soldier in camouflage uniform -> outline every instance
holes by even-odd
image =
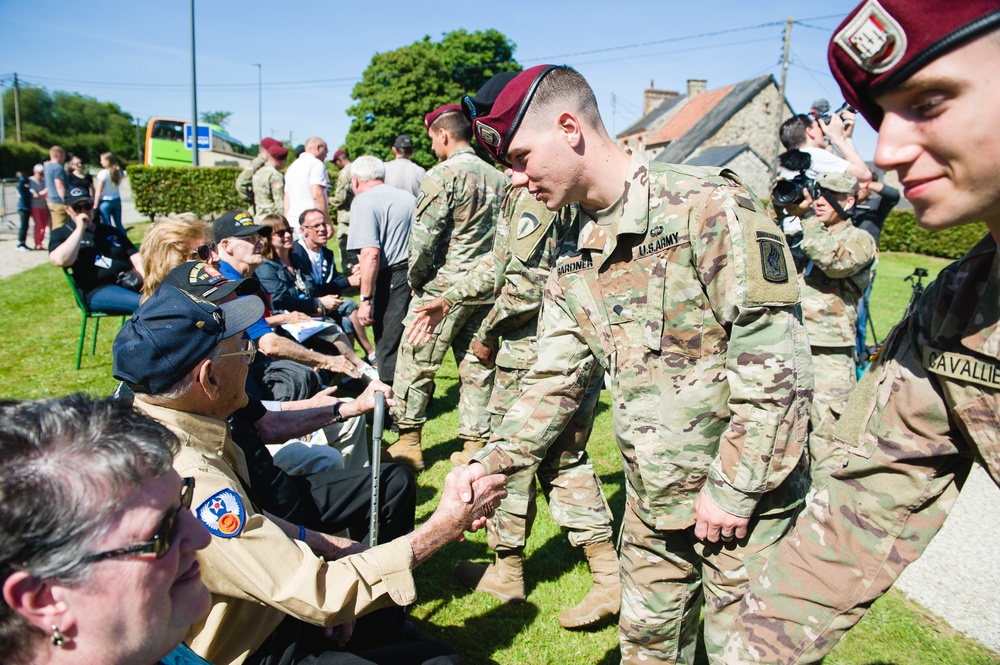
[[[284,168],[289,150],[282,145],[278,144],[270,147],[264,151],[266,164],[255,172],[252,179],[254,201],[255,221],[258,223],[269,215],[282,215],[284,198],[284,177],[280,169]]]
[[[921,553],[942,525],[975,459],[1000,484],[1000,275],[1000,191],[996,185],[1000,162],[1000,137],[992,129],[1000,112],[1000,90],[994,77],[1000,69],[1000,5],[995,0],[945,4],[928,0],[867,0],[836,29],[829,52],[831,66],[846,98],[879,132],[875,163],[884,170],[896,169],[923,229],[936,230],[977,221],[985,222],[991,233],[958,261],[941,272],[910,315],[892,330],[850,399],[835,432],[839,457],[836,472],[816,484],[792,531],[767,558],[764,573],[745,598],[725,651],[725,663],[818,663]]]
[[[536,514],[536,474],[555,522],[567,531],[571,545],[584,548],[595,583],[582,602],[560,614],[559,623],[568,629],[588,626],[618,612],[620,597],[617,556],[612,541],[611,513],[586,450],[604,378],[604,372],[596,367],[577,412],[543,457],[508,477],[507,497],[487,524],[489,545],[496,553],[496,562],[491,565],[462,561],[456,571],[461,580],[476,591],[490,593],[505,602],[524,600],[523,551]],[[537,325],[543,290],[565,232],[575,223],[580,211],[574,204],[553,213],[522,189],[508,190],[495,235],[493,250],[467,278],[415,313],[417,318],[438,308],[446,313],[456,303],[495,294],[495,303],[473,340],[473,350],[483,361],[496,365],[493,390],[489,405],[492,429],[498,428],[504,415],[520,395],[520,383],[537,358]],[[464,451],[452,454],[453,465],[465,464],[483,445],[469,442]],[[480,93],[475,100],[480,107],[490,98]]]
[[[329,198],[329,204],[336,213],[335,229],[340,252],[342,273],[349,276],[358,261],[358,252],[347,249],[347,240],[349,232],[350,218],[350,207],[355,195],[350,185],[351,179],[350,167],[352,163],[346,150],[341,149],[334,153],[332,160],[339,170],[337,181],[333,194]]]
[[[246,203],[248,211],[253,215],[254,197],[252,179],[257,170],[264,166],[266,157],[267,149],[274,145],[281,145],[279,142],[270,137],[264,137],[260,143],[258,153],[247,166],[242,169],[235,182],[235,187],[241,199]]]
[[[610,373],[615,431],[624,463],[627,502],[622,534],[620,636],[623,662],[693,662],[701,609],[709,658],[715,657],[758,557],[784,534],[804,493],[804,449],[812,381],[806,334],[798,315],[799,292],[784,239],[753,194],[731,172],[652,163],[642,153],[630,157],[606,134],[590,85],[573,69],[543,65],[526,70],[508,83],[487,115],[473,111],[476,137],[498,159],[513,166],[513,185],[525,187],[551,211],[578,200],[584,214],[568,236],[546,285],[539,328],[538,359],[522,382],[522,392],[486,446],[461,475],[463,499],[472,496],[467,484],[489,472],[512,473],[538,460],[577,410],[594,370]]]
[[[856,343],[857,306],[874,275],[877,259],[877,247],[873,236],[853,226],[849,212],[854,206],[858,180],[848,174],[824,173],[817,177],[819,195],[813,202],[814,215],[802,218],[803,237],[800,246],[808,262],[799,277],[802,296],[802,312],[811,348],[815,381],[809,442],[813,480],[823,474],[834,448],[833,429],[857,382],[855,351]]]
[[[471,132],[468,121],[456,104],[438,108],[424,117],[434,152],[441,162],[426,174],[419,192],[410,238],[407,279],[414,293],[406,323],[415,309],[442,293],[478,264],[490,250],[507,180],[499,171],[479,158],[470,146]],[[419,470],[424,467],[420,444],[426,409],[434,388],[434,377],[449,348],[453,349],[461,382],[460,391],[458,436],[464,441],[485,441],[489,435],[489,413],[487,409],[494,374],[470,350],[473,337],[490,310],[492,299],[491,292],[488,298],[457,304],[445,318],[429,344],[415,346],[404,338],[400,344],[393,387],[397,403],[391,414],[400,431],[400,439],[387,450],[393,458]]]

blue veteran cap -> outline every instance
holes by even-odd
[[[241,333],[261,318],[264,312],[263,302],[254,295],[217,305],[169,285],[163,285],[139,307],[121,329],[113,344],[113,377],[125,382],[134,392],[155,395],[172,386],[200,362],[224,339]]]

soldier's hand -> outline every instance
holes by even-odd
[[[749,519],[736,516],[721,509],[710,499],[703,488],[695,504],[695,536],[699,539],[714,543],[719,541],[728,542],[735,540],[741,540],[746,536]]]
[[[407,332],[407,341],[413,346],[424,344],[430,341],[434,330],[451,309],[451,304],[439,295],[413,311],[414,319]]]
[[[453,469],[446,478],[441,501],[434,515],[459,531],[455,536],[460,538],[462,531],[475,531],[482,526],[507,494],[505,488],[507,477],[501,474],[486,475],[485,470],[481,464],[473,464]],[[469,472],[469,467],[478,467],[478,471]],[[462,494],[468,490],[469,499]],[[473,478],[466,486],[466,480]]]
[[[496,356],[496,351],[494,347],[487,346],[477,339],[474,339],[471,346],[473,352],[477,359],[487,367],[494,367]]]

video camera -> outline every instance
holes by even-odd
[[[774,206],[782,208],[801,202],[804,198],[804,192],[809,192],[811,197],[815,199],[818,195],[815,181],[809,178],[806,173],[811,166],[811,156],[806,152],[799,150],[789,150],[779,156],[779,164],[785,170],[798,172],[792,179],[781,179],[776,182],[772,190],[771,197]]]
[[[829,124],[831,120],[830,104],[827,100],[822,98],[814,101],[812,108],[812,114],[817,121],[821,121],[825,124]],[[856,114],[856,110],[845,101],[841,106],[831,113],[838,115],[843,119],[843,112],[848,111]]]

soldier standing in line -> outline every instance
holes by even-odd
[[[981,0],[946,5],[930,0],[866,0],[835,31],[829,50],[830,66],[846,98],[880,133],[874,161],[881,169],[896,170],[921,227],[933,231],[983,221],[991,232],[961,259],[943,270],[924,294],[913,313],[893,329],[851,397],[835,432],[839,459],[833,474],[817,483],[793,529],[767,557],[762,574],[745,597],[725,649],[725,663],[818,663],[923,551],[942,525],[976,459],[1000,485],[1000,345],[1000,284],[997,241],[1000,236],[1000,136],[992,128],[1000,110],[1000,2]]]
[[[409,313],[442,293],[478,264],[490,250],[507,180],[499,171],[479,158],[471,147],[471,128],[459,105],[444,105],[425,115],[425,123],[434,151],[440,162],[425,175],[417,199],[415,216],[411,229],[407,277],[414,294]],[[414,346],[404,338],[400,344],[393,386],[398,398],[391,414],[400,431],[400,439],[387,450],[393,459],[420,471],[424,465],[421,447],[421,431],[426,418],[426,409],[434,389],[434,378],[448,349],[453,349],[461,382],[458,435],[464,441],[486,441],[490,432],[488,405],[494,373],[470,351],[473,337],[490,310],[492,296],[486,299],[459,303],[448,313],[430,343]]]
[[[329,201],[330,206],[336,211],[335,229],[341,258],[341,270],[343,274],[350,275],[358,261],[358,253],[347,248],[350,220],[350,209],[355,195],[350,185],[351,181],[351,162],[347,150],[341,149],[334,153],[332,160],[339,170],[335,190]]]
[[[595,371],[589,382],[581,406],[543,457],[508,477],[508,495],[487,525],[488,544],[497,553],[494,565],[462,561],[455,570],[459,578],[476,592],[489,593],[504,602],[520,602],[526,598],[523,575],[523,552],[536,515],[536,474],[555,522],[568,532],[570,544],[584,549],[595,583],[581,603],[560,613],[559,622],[565,628],[585,628],[619,612],[620,596],[617,555],[612,540],[611,513],[586,450],[604,378],[604,371]],[[555,263],[564,233],[575,224],[580,212],[574,204],[553,213],[523,189],[508,189],[495,235],[493,250],[465,279],[417,310],[410,328],[410,340],[429,341],[429,332],[456,303],[495,294],[495,304],[475,335],[472,350],[487,366],[496,365],[492,395],[490,399],[491,429],[496,429],[520,393],[520,383],[536,360],[538,318],[545,282]],[[515,73],[509,73],[495,88],[479,92],[473,103],[479,110],[488,105]],[[467,463],[484,445],[467,441],[464,451],[453,453],[450,460],[457,466]]]
[[[284,177],[281,171],[285,166],[288,152],[287,148],[280,144],[273,144],[264,150],[265,158],[265,164],[253,174],[252,180],[255,216],[255,221],[259,224],[261,220],[270,215],[282,215],[283,211],[284,191]]]
[[[855,355],[856,341],[857,307],[874,275],[878,252],[876,242],[870,234],[854,226],[851,220],[858,181],[850,174],[822,173],[817,177],[818,195],[812,205],[815,215],[802,217],[803,238],[800,246],[808,262],[799,277],[802,296],[802,311],[811,349],[815,379],[809,442],[813,480],[824,474],[834,448],[833,429],[857,383]]]
[[[249,164],[242,169],[235,182],[235,187],[240,197],[246,204],[247,208],[251,215],[255,214],[254,207],[254,199],[252,179],[257,170],[264,166],[267,154],[267,149],[275,145],[280,145],[280,143],[270,137],[264,137],[259,144],[258,154],[253,158]]]
[[[570,233],[545,287],[536,361],[521,384],[522,391],[485,447],[463,471],[464,498],[473,498],[468,483],[490,472],[513,473],[540,458],[580,405],[590,376],[601,370],[610,373],[615,431],[624,461],[627,503],[622,533],[620,638],[623,662],[693,662],[702,607],[709,658],[716,657],[758,556],[784,533],[804,494],[803,457],[812,379],[806,334],[797,314],[799,292],[785,241],[751,192],[731,172],[651,163],[641,152],[629,157],[605,131],[591,87],[572,68],[542,65],[524,71],[506,85],[489,111],[472,110],[476,138],[497,159],[513,167],[513,185],[524,188],[551,211],[577,201],[583,211],[577,228]]]

